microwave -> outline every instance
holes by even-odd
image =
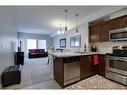
[[[119,29],[111,30],[109,33],[109,40],[112,41],[126,41],[127,39],[127,28],[123,28]]]

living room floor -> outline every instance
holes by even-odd
[[[21,74],[22,76],[20,85],[15,85],[9,86],[3,89],[61,89],[61,88],[56,82],[56,81],[51,78],[51,64],[47,65],[47,62],[48,58],[36,58],[32,59],[25,59],[25,64],[23,66]],[[64,89],[126,89],[126,87],[122,85],[115,82],[109,80],[101,76],[97,75],[96,75],[94,76],[93,76],[89,78],[83,80],[79,82],[69,86]]]
[[[62,88],[52,79],[51,78],[51,64],[47,65],[48,58],[47,57],[45,58],[35,58],[29,59],[25,58],[25,63],[22,68],[21,77],[21,81],[20,85],[15,85],[9,86],[6,88],[4,89],[27,89],[27,87],[30,89],[57,89]],[[35,86],[38,84],[39,84],[39,86]]]

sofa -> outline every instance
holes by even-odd
[[[45,53],[45,49],[29,49],[29,50],[28,54],[29,58],[34,58],[47,57],[48,55],[46,51]]]

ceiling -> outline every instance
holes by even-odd
[[[79,25],[82,20],[82,19],[93,13],[98,11],[104,8],[106,8],[106,5],[105,7],[101,6],[15,6],[8,8],[11,9],[12,16],[14,20],[15,25],[16,25],[18,33],[19,32],[30,33],[43,34],[47,35],[51,35],[57,32],[59,29],[60,24],[62,25],[62,29],[63,29],[65,21],[65,14],[64,10],[66,9],[68,10],[67,17],[68,21],[67,19],[68,30],[74,28],[75,26],[75,14],[77,13],[79,14],[78,19],[78,23]]]

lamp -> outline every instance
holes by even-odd
[[[77,26],[78,28],[77,19],[78,14],[76,14],[76,34],[78,34],[78,29]]]
[[[67,14],[68,10],[65,10],[65,32],[67,32]]]
[[[59,30],[56,32],[59,34],[61,34],[61,31]]]
[[[61,23],[60,26],[60,30],[57,31],[58,34],[63,34],[67,32],[67,14],[68,10],[64,10],[65,12],[65,31],[61,31]]]
[[[60,23],[60,27],[58,31],[57,32],[58,34],[62,34],[61,28],[61,24]]]

